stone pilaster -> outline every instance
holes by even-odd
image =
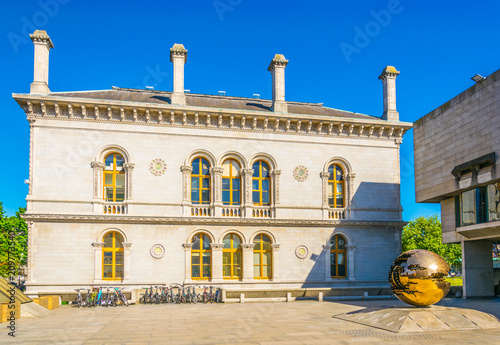
[[[184,249],[185,257],[185,282],[190,282],[192,281],[191,272],[191,257],[192,243],[183,243],[182,245]]]
[[[346,216],[348,220],[352,219],[351,209],[352,207],[351,202],[354,196],[354,180],[357,174],[353,173],[349,173],[344,175],[345,177],[345,181],[346,191],[344,192],[345,202],[345,208],[347,209]]]
[[[280,244],[271,244],[272,250],[272,280],[274,281],[278,281],[279,279],[279,275],[280,249]]]
[[[93,170],[93,198],[97,200],[102,201],[103,197],[103,171],[106,165],[102,162],[95,161],[90,163]]]
[[[328,281],[332,281],[331,274],[331,252],[332,244],[325,244],[327,245],[323,245],[324,256],[325,274],[325,280]]]
[[[328,181],[330,174],[327,172],[322,172],[321,171],[320,176],[322,180],[322,208],[325,209],[329,207],[328,202]]]
[[[123,242],[124,252],[124,281],[126,281],[130,280],[131,276],[131,249],[132,243],[127,242]]]
[[[280,196],[280,186],[279,182],[281,174],[281,170],[272,170],[270,173],[272,185],[271,190],[272,188],[272,194],[273,196],[271,202],[272,206],[273,204],[275,205],[280,203],[279,194]]]
[[[212,282],[222,282],[223,278],[223,271],[222,262],[224,243],[211,243],[210,246],[211,246],[212,254]]]
[[[92,245],[94,249],[94,283],[101,282],[102,280],[102,271],[103,267],[102,265],[103,253],[102,253],[104,245],[104,242],[93,242]]]
[[[190,191],[190,187],[192,167],[190,166],[181,166],[182,178],[182,183],[183,183],[182,187],[183,195],[182,204],[185,205],[189,205],[191,204]]]
[[[399,121],[399,114],[396,109],[396,77],[401,73],[392,66],[388,66],[384,68],[381,74],[378,78],[382,81],[383,85],[383,98],[384,110],[382,118],[389,121]]]
[[[243,217],[250,217],[252,210],[253,203],[252,200],[252,180],[254,169],[248,169],[241,169],[240,171],[242,178],[242,201]]]
[[[356,247],[355,245],[345,245],[345,246],[347,253],[347,276],[349,280],[355,280],[355,267],[354,254]]]
[[[33,240],[35,235],[34,232],[34,222],[32,221],[28,221],[27,224],[27,269],[26,276],[27,284],[34,282],[33,275],[32,277],[34,261],[33,258]]]
[[[210,203],[219,208],[215,211],[217,212],[221,212],[220,207],[222,207],[222,178],[223,168],[221,167],[211,167],[210,170],[211,179],[212,187],[212,202]],[[216,217],[220,217],[222,215],[220,214],[216,214]]]
[[[126,192],[125,199],[129,201],[133,199],[132,186],[133,185],[132,180],[132,173],[135,166],[135,164],[133,163],[126,163],[122,165],[124,167],[126,182],[125,180],[126,189],[125,187]]]
[[[242,278],[243,282],[249,282],[254,280],[253,267],[253,254],[254,246],[256,246],[252,243],[243,243],[241,244],[242,250],[243,270],[242,274]]]

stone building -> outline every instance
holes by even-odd
[[[400,200],[399,149],[404,133],[413,125],[399,121],[395,98],[395,80],[399,72],[393,67],[386,67],[380,76],[384,91],[384,114],[380,117],[328,108],[321,104],[285,101],[285,69],[289,60],[277,53],[268,67],[272,77],[272,100],[187,93],[184,87],[184,68],[188,53],[182,44],[175,44],[170,50],[170,59],[173,64],[173,92],[117,88],[96,91],[50,92],[48,85],[48,58],[52,43],[45,31],[36,31],[31,37],[35,45],[35,72],[30,94],[12,94],[26,114],[30,125],[30,167],[26,217],[29,227],[27,292],[32,295],[68,291],[93,284],[121,285],[131,289],[151,284],[182,283],[223,286],[228,289],[251,289],[325,287],[387,287],[387,273],[392,261],[400,252],[400,232],[404,225]]]
[[[500,279],[500,268],[494,268],[492,256],[492,248],[500,243],[500,163],[498,159],[500,152],[500,92],[500,70],[485,78],[478,75],[473,78],[476,84],[418,120],[414,124],[415,173],[416,202],[441,203],[442,237],[444,243],[462,243],[462,266],[464,282],[464,297],[492,297],[494,293],[494,286]]]

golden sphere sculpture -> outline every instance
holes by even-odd
[[[433,252],[421,249],[414,249],[406,252],[398,256],[391,266],[389,273],[389,280],[392,291],[398,299],[408,304],[419,307],[429,306],[438,302],[449,293],[451,284],[444,280],[450,270],[449,266],[443,258],[437,254]]]

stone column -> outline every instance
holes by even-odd
[[[184,249],[185,255],[185,277],[184,282],[188,283],[192,281],[191,272],[191,257],[192,243],[183,243],[182,245]]]
[[[184,66],[187,60],[187,51],[182,44],[175,44],[170,50],[170,60],[173,64],[173,92],[171,98],[171,103],[178,105],[186,105],[186,98],[184,92]]]
[[[390,121],[399,121],[399,114],[396,109],[396,78],[400,73],[394,66],[388,66],[384,68],[381,74],[378,78],[382,81],[383,85],[383,98],[384,110],[383,114],[382,119]]]
[[[124,252],[124,281],[127,281],[131,279],[131,249],[132,243],[127,242],[123,242]]]
[[[54,47],[52,42],[45,30],[37,30],[32,34],[29,35],[34,44],[34,78],[31,84],[30,89],[30,93],[49,93],[50,91],[48,84],[49,60],[49,55],[50,49]]]
[[[273,244],[271,245],[272,249],[272,280],[274,281],[278,281],[279,279],[279,263],[280,259],[279,255],[280,249],[280,244]]]
[[[274,112],[280,112],[287,113],[287,105],[285,101],[285,68],[288,62],[282,54],[276,54],[269,65],[268,69],[272,74],[272,95],[273,103],[272,108]]]
[[[242,207],[244,210],[244,214],[243,212],[244,217],[251,217],[253,203],[252,198],[252,179],[254,171],[253,169],[241,169],[243,194],[242,197]]]
[[[271,200],[271,202],[272,206],[273,204],[275,205],[280,203],[279,196],[280,189],[279,180],[281,174],[281,170],[272,170],[270,173],[272,185],[273,200]]]
[[[35,282],[32,275],[33,271],[34,260],[33,259],[33,249],[34,227],[34,222],[32,221],[28,221],[27,224],[27,265],[26,280],[26,284],[28,284],[32,282]]]
[[[322,180],[322,208],[327,208],[329,207],[328,202],[328,181],[330,174],[327,172],[322,172],[320,173],[320,177]]]
[[[254,244],[252,243],[243,243],[241,244],[242,250],[243,270],[242,274],[242,278],[243,282],[250,282],[254,280],[253,265],[253,256]]]
[[[94,283],[102,281],[102,268],[103,252],[104,242],[95,242],[91,244],[94,248]]]
[[[135,166],[135,164],[133,163],[124,163],[123,166],[126,180],[125,181],[125,198],[128,202],[129,201],[133,199],[132,186],[132,173]]]
[[[212,187],[212,199],[211,204],[214,205],[214,211],[215,217],[222,217],[222,179],[223,167],[211,167],[210,170],[211,179]]]
[[[222,282],[223,278],[223,274],[222,261],[224,243],[212,243],[210,244],[212,251],[212,282]]]
[[[347,263],[347,274],[348,280],[355,280],[355,267],[354,262],[355,264],[354,258],[354,254],[356,246],[354,245],[345,245],[347,254],[347,259],[346,257]]]
[[[494,296],[494,274],[492,252],[492,242],[489,240],[477,240],[473,241],[462,241],[462,261],[463,283],[463,294],[465,298],[489,298]]]
[[[183,182],[182,188],[183,194],[182,205],[189,205],[191,204],[190,191],[190,183],[192,168],[191,166],[181,166],[182,178],[182,184]]]
[[[332,244],[325,244],[327,245],[323,245],[325,270],[325,281],[331,282],[332,281],[331,274],[331,252]]]
[[[103,171],[105,167],[105,163],[96,161],[90,163],[93,170],[93,186],[94,184],[93,192],[93,198],[97,201],[102,201],[103,199]]]

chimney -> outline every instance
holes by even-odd
[[[173,64],[173,91],[171,99],[171,104],[186,105],[186,98],[184,92],[184,65],[187,59],[187,51],[182,44],[174,44],[170,51],[170,60]]]
[[[54,47],[52,42],[50,38],[47,34],[45,30],[37,30],[32,34],[29,35],[34,44],[34,77],[33,81],[30,86],[30,93],[49,93],[48,80],[49,58],[49,53],[50,49]]]
[[[384,68],[381,74],[378,78],[382,81],[383,85],[383,98],[384,110],[383,114],[382,119],[390,121],[399,121],[399,114],[396,109],[396,78],[400,73],[394,66],[388,66]]]
[[[272,74],[272,93],[273,101],[272,108],[274,112],[280,112],[287,113],[287,105],[285,101],[285,68],[288,62],[282,54],[276,54],[269,65],[268,69]]]

